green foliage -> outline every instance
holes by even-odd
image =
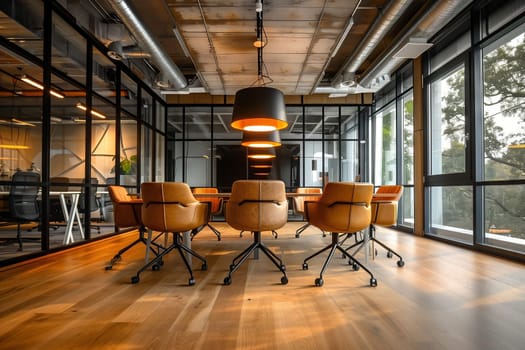
[[[133,155],[128,158],[125,158],[120,161],[120,175],[132,175],[136,174],[137,166],[137,155]],[[114,167],[111,171],[113,174],[115,171]]]

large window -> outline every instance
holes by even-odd
[[[472,188],[465,186],[449,186],[445,187],[437,186],[431,187],[430,196],[431,213],[430,217],[431,231],[432,234],[453,240],[460,241],[471,244],[472,243],[473,223],[472,213],[473,207],[473,199]]]
[[[393,103],[387,106],[380,112],[376,114],[374,119],[375,125],[375,152],[374,171],[375,175],[374,182],[376,186],[396,183],[396,111],[395,104]]]
[[[525,96],[523,92],[525,88],[525,73],[522,66],[525,61],[525,25],[522,25],[492,43],[483,49],[483,168],[482,174],[483,180],[499,184],[492,186],[484,186],[484,219],[483,242],[488,244],[525,252],[525,231],[523,221],[525,214],[525,186],[505,183],[525,179]]]
[[[499,2],[489,1],[467,11],[455,21],[446,26],[429,56],[427,68],[428,110],[428,167],[425,180],[427,211],[426,232],[432,235],[473,245],[477,249],[497,249],[499,253],[512,254],[525,252],[525,232],[523,228],[525,189],[525,99],[523,94],[525,78],[523,67],[525,60],[525,21],[523,15],[523,5],[518,1]],[[465,24],[469,25],[475,22],[479,24],[468,29],[456,30]]]
[[[433,82],[430,87],[430,135],[431,139],[430,150],[430,173],[433,175],[444,174],[463,173],[466,169],[466,159],[465,150],[466,142],[465,119],[465,71],[463,66],[459,66]]]
[[[413,191],[414,179],[414,133],[413,94],[411,90],[410,92],[404,95],[401,100],[402,120],[402,175],[402,185],[405,187],[401,202],[401,223],[412,228],[414,224],[414,195]]]
[[[391,82],[376,94],[375,110],[370,121],[370,143],[370,169],[375,186],[399,184],[404,187],[403,194],[399,202],[399,206],[397,226],[411,229],[414,225],[414,126],[413,103],[413,68],[411,64],[407,64],[393,74]]]
[[[525,73],[523,64],[525,64],[525,26],[523,26],[483,50],[483,110],[484,170],[483,174],[485,180],[525,179],[525,97],[524,93],[525,87]]]

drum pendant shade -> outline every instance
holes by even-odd
[[[279,90],[274,88],[262,86],[241,89],[236,93],[232,116],[231,126],[236,129],[248,131],[269,131],[280,130],[286,128],[288,124],[286,117],[286,111],[283,93]]]
[[[242,140],[241,145],[246,147],[261,148],[276,147],[281,146],[281,143],[279,131],[275,130],[270,132],[252,132],[244,131]]]
[[[276,158],[276,155],[275,148],[248,148],[248,158],[253,159],[269,159]]]

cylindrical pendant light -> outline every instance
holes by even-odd
[[[281,143],[279,131],[263,132],[253,132],[243,131],[243,138],[240,145],[247,147],[259,148],[263,148],[276,147],[281,146]]]
[[[283,93],[279,90],[271,87],[260,86],[258,87],[251,87],[239,90],[236,94],[235,99],[232,116],[231,126],[236,129],[248,131],[269,131],[280,130],[286,128],[288,124],[286,117],[286,111]]]
[[[248,148],[248,158],[253,159],[271,159],[276,157],[276,155],[275,148]]]

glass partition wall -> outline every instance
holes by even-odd
[[[230,127],[232,106],[167,106],[167,180],[182,181],[187,183],[192,187],[218,187],[221,192],[230,192],[232,182],[238,179],[279,179],[284,181],[289,192],[298,187],[323,187],[328,181],[354,181],[359,174],[360,165],[363,161],[359,146],[364,135],[359,136],[360,111],[367,110],[369,106],[287,106],[288,127],[280,132],[282,146],[275,148],[276,158],[268,161],[255,161],[247,158],[247,149],[240,145],[242,133]]]
[[[0,202],[0,265],[5,265],[115,233],[111,203],[107,191],[107,185],[122,184],[131,192],[136,192],[141,181],[164,180],[166,105],[159,95],[137,78],[125,64],[112,61],[105,53],[105,48],[68,17],[62,17],[63,10],[55,2],[33,1],[16,3],[25,10],[0,4],[0,11],[6,24],[0,27]],[[19,217],[9,201],[21,185],[26,193],[34,193],[34,215],[28,219]],[[44,13],[50,13],[44,22]]]

